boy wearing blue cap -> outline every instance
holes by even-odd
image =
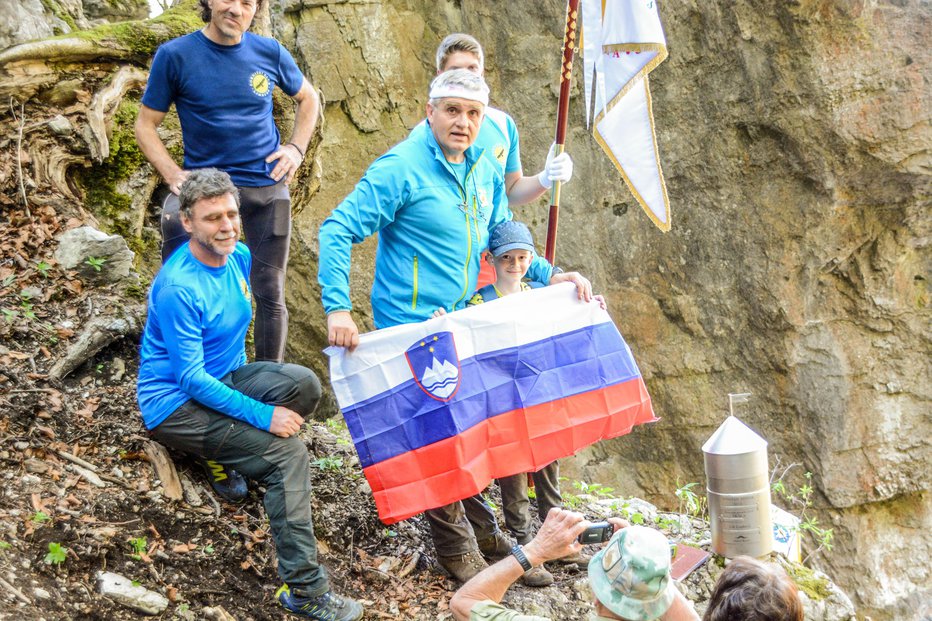
[[[533,287],[523,279],[535,254],[533,238],[527,225],[516,221],[505,221],[496,226],[490,233],[487,259],[496,274],[496,282],[479,288],[467,304],[472,307],[504,296],[529,290]],[[528,492],[528,477],[524,473],[498,479],[502,498],[502,508],[506,526],[521,545],[527,544],[533,537]],[[543,521],[552,507],[562,507],[562,497],[559,488],[559,464],[555,461],[532,474],[537,501],[539,518]],[[484,533],[495,528],[494,514],[489,506],[477,496],[463,502],[466,514],[477,533]],[[496,560],[509,554],[510,550],[499,535],[478,540],[480,551],[489,558]],[[528,586],[547,586],[553,583],[553,577],[542,565],[528,570],[521,579]],[[568,562],[584,562],[589,559],[576,554]],[[604,307],[604,299],[600,296],[592,296]]]

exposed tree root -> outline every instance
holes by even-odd
[[[128,336],[138,336],[141,331],[142,323],[139,317],[143,314],[141,308],[134,307],[126,309],[126,316],[119,318],[103,318],[94,320],[87,324],[82,334],[66,353],[49,371],[49,379],[59,381],[68,375],[87,360],[94,356],[100,350],[119,339]]]

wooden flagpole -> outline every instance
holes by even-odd
[[[573,60],[577,34],[577,23],[579,0],[568,0],[566,14],[564,41],[560,77],[560,88],[555,143],[557,156],[564,151]],[[561,182],[555,181],[552,188],[545,256],[550,263],[554,264],[560,197]]]

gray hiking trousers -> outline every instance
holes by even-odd
[[[289,253],[291,222],[291,207],[289,189],[282,182],[274,185],[259,187],[239,187],[242,229],[252,256],[250,282],[256,302],[254,337],[256,361],[282,362],[287,338],[288,316],[284,295],[285,274]],[[180,203],[177,195],[170,193],[164,201],[161,222],[162,243],[161,256],[163,264],[178,247],[187,242],[189,237],[183,226],[179,215]]]
[[[266,490],[263,500],[278,557],[278,572],[282,580],[303,596],[315,597],[330,590],[325,570],[318,564],[311,510],[311,488],[308,451],[302,440],[296,436],[282,438],[189,400],[149,433],[155,440],[177,450],[219,462],[264,485]],[[261,402],[288,407],[306,418],[315,410],[321,395],[321,386],[314,372],[302,366],[264,361],[246,364],[221,379],[223,383]]]
[[[501,532],[492,509],[478,494],[463,500],[425,512],[438,556],[457,556],[478,550],[477,541],[491,538]],[[532,522],[528,492],[527,473],[497,479],[501,489],[502,509],[506,527],[520,544],[524,545],[533,538]],[[532,475],[536,494],[539,516],[542,522],[551,508],[562,506],[562,497],[559,490],[559,464],[555,461]]]

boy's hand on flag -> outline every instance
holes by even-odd
[[[607,310],[607,304],[604,297],[602,295],[598,294],[593,296],[593,300],[599,303],[601,309],[603,310]]]
[[[334,311],[328,315],[327,319],[328,329],[328,340],[331,345],[347,348],[351,352],[359,345],[359,331],[349,311]]]
[[[563,272],[552,276],[549,283],[551,285],[558,284],[564,282],[572,282],[576,285],[578,298],[580,300],[588,303],[593,299],[592,286],[590,281],[577,272]]]

